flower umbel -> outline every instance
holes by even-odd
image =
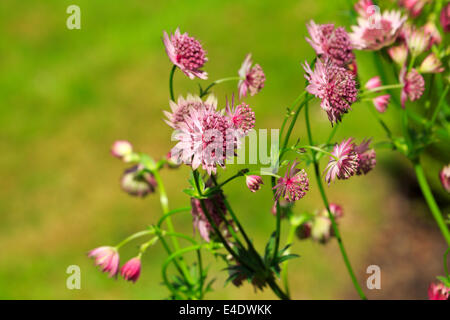
[[[259,64],[255,64],[252,68],[253,61],[252,63],[251,54],[247,54],[247,55],[241,67],[238,72],[241,79],[238,84],[239,98],[246,97],[248,92],[253,96],[260,92],[264,86],[266,78],[261,66]]]
[[[262,179],[260,176],[254,175],[247,175],[246,178],[246,183],[251,192],[255,192],[259,190],[260,189],[262,184],[264,184]]]
[[[422,95],[425,89],[425,82],[422,76],[415,69],[411,69],[411,71],[407,73],[405,67],[400,71],[400,75],[399,80],[404,86],[401,92],[401,104],[404,109],[407,100],[414,101],[419,99]]]
[[[385,112],[389,103],[390,99],[390,95],[388,94],[384,95],[381,95],[376,97],[372,100],[375,107],[377,111],[381,113]]]
[[[278,179],[277,184],[273,189],[276,190],[275,194],[275,198],[278,202],[281,198],[289,202],[297,201],[304,197],[306,193],[309,189],[309,181],[306,173],[304,169],[299,169],[295,167],[300,163],[293,160],[292,165],[288,166],[285,176]]]
[[[356,173],[358,169],[358,164],[359,158],[357,154],[354,149],[353,137],[343,141],[339,144],[336,144],[332,152],[333,157],[330,156],[330,160],[325,170],[326,174],[325,180],[329,183],[337,178],[340,179],[348,179]]]
[[[110,277],[116,276],[119,268],[119,254],[115,247],[108,246],[103,246],[92,250],[88,253],[88,257],[95,259],[95,264],[100,267],[101,271],[108,273]]]

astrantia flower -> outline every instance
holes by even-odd
[[[366,139],[368,140],[363,140],[361,144],[359,145],[354,145],[354,151],[357,153],[358,157],[358,165],[356,173],[358,175],[366,174],[374,168],[376,164],[376,154],[374,149],[369,149],[369,144],[370,146],[371,139]]]
[[[265,75],[260,65],[256,64],[252,67],[253,61],[252,63],[251,54],[247,54],[247,55],[241,67],[238,72],[241,79],[238,84],[239,94],[239,98],[247,96],[248,91],[252,97],[255,95],[264,87],[265,81]]]
[[[309,82],[306,90],[310,93],[321,99],[321,106],[327,113],[328,117],[332,124],[341,121],[342,115],[346,113],[350,110],[351,106],[357,99],[357,94],[356,83],[354,79],[354,75],[349,71],[342,67],[335,65],[332,61],[328,59],[323,62],[319,58],[315,65],[314,72],[306,62],[303,67],[306,72],[305,77]]]
[[[400,76],[399,78],[400,82],[404,85],[401,92],[401,104],[404,109],[407,99],[414,101],[419,99],[422,95],[425,89],[425,82],[422,76],[415,69],[411,69],[407,74],[405,66],[400,72]]]
[[[444,71],[444,67],[442,67],[442,63],[436,55],[436,54],[432,52],[424,59],[420,66],[418,70],[418,72],[423,73],[439,73]]]
[[[275,194],[275,198],[278,202],[281,198],[289,202],[296,201],[304,197],[306,193],[309,189],[309,181],[306,173],[304,169],[299,169],[295,167],[300,163],[294,160],[286,171],[285,176],[278,179],[277,184],[273,189],[276,190]]]
[[[206,54],[199,41],[185,33],[181,34],[179,28],[177,28],[174,34],[169,35],[164,30],[164,37],[163,41],[166,49],[167,54],[172,63],[182,70],[190,79],[194,79],[196,77],[203,79],[207,79],[207,72],[200,70],[207,60]]]
[[[371,9],[373,6],[373,2],[370,0],[359,0],[356,4],[355,2],[354,8],[357,13],[364,18],[367,18],[374,13]]]
[[[120,272],[122,277],[126,280],[128,281],[132,281],[134,283],[137,281],[140,275],[141,269],[141,261],[140,257],[135,257],[126,262],[122,267]]]
[[[385,112],[389,103],[390,99],[390,95],[388,94],[384,95],[381,95],[376,97],[372,100],[375,107],[377,111],[381,113]]]
[[[353,32],[349,34],[353,47],[357,49],[366,50],[378,50],[384,47],[391,45],[396,39],[402,26],[406,19],[399,11],[393,11],[386,11],[380,16],[374,16],[375,19],[360,17],[357,19],[358,25],[351,27]]]
[[[119,254],[117,250],[113,247],[107,246],[103,246],[92,250],[88,254],[88,258],[95,258],[95,264],[100,267],[101,271],[104,272],[109,273],[109,277],[113,277],[117,274],[119,267]]]
[[[382,85],[381,80],[379,76],[375,76],[370,79],[369,79],[365,85],[365,88],[368,89],[368,90],[377,88],[381,86]]]
[[[333,24],[327,24],[319,25],[311,20],[307,27],[311,39],[306,38],[307,42],[311,45],[318,55],[324,58],[330,58],[337,66],[345,66],[354,60],[355,57],[352,51],[352,45],[348,34],[343,27],[335,28]]]
[[[115,157],[120,158],[118,159],[123,159],[128,156],[132,154],[133,150],[133,148],[130,142],[125,140],[116,140],[111,148],[111,154]]]
[[[343,208],[339,205],[334,203],[330,203],[329,206],[330,211],[336,219],[339,219],[343,217]]]
[[[429,287],[428,292],[429,300],[448,300],[449,296],[450,288],[446,287],[443,283],[439,283],[437,284],[431,283]]]
[[[428,35],[430,36],[430,46],[432,46],[434,44],[440,44],[442,40],[442,39],[441,35],[434,22],[430,20],[430,21],[427,22],[424,27],[424,32]]]
[[[447,192],[450,192],[450,164],[449,164],[442,169],[440,173],[440,178],[442,185]]]
[[[414,28],[412,30],[406,38],[406,43],[410,52],[412,56],[416,57],[425,51],[429,46],[431,38],[429,34],[425,33],[424,29],[422,28],[418,29]]]
[[[405,44],[401,44],[401,45],[391,47],[388,49],[388,53],[391,58],[395,63],[401,67],[403,67],[404,66],[407,59],[408,53],[408,49]]]
[[[134,196],[145,197],[147,194],[155,192],[155,190],[157,183],[153,175],[149,171],[144,171],[140,165],[136,165],[126,170],[125,171],[121,179],[121,188],[129,194]]]
[[[179,124],[184,121],[184,117],[193,109],[197,110],[202,109],[208,109],[217,110],[217,99],[214,95],[210,95],[205,102],[199,96],[195,96],[188,94],[185,100],[181,95],[178,99],[177,103],[169,101],[172,113],[167,111],[163,111],[163,112],[167,118],[165,121],[168,125],[175,129],[178,129]]]
[[[262,184],[264,184],[262,179],[260,176],[254,175],[247,175],[246,178],[246,183],[251,192],[255,192],[259,190],[260,189]]]
[[[358,169],[358,164],[359,158],[357,153],[355,152],[354,148],[353,137],[343,141],[339,144],[336,144],[331,154],[335,157],[330,156],[329,162],[325,170],[326,174],[325,180],[329,183],[337,178],[340,179],[348,179],[356,173]]]
[[[249,130],[254,129],[255,123],[255,114],[252,110],[248,105],[244,103],[234,106],[234,102],[232,99],[232,102],[227,104],[226,112],[231,124],[231,128],[242,130],[245,135]]]
[[[446,33],[450,32],[450,3],[447,3],[442,9],[440,15],[440,22],[443,29]]]

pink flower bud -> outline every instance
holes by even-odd
[[[365,85],[365,88],[368,89],[368,90],[377,88],[381,86],[382,85],[381,80],[379,76],[375,76],[376,77],[372,77],[370,80],[369,79]]]
[[[388,53],[393,61],[400,66],[404,65],[407,59],[408,54],[408,50],[406,46],[403,44],[402,45],[391,47],[388,49]]]
[[[120,272],[122,277],[126,280],[128,281],[132,281],[134,283],[137,281],[140,275],[141,269],[141,261],[140,257],[135,257],[126,262],[122,267]]]
[[[382,95],[374,98],[373,101],[373,103],[377,111],[381,113],[385,112],[389,103],[390,99],[390,95],[388,94],[384,95]]]
[[[430,40],[430,45],[437,44],[441,43],[442,39],[441,35],[439,31],[433,21],[430,21],[425,24],[424,29],[425,33],[429,35],[431,39]]]
[[[423,61],[418,70],[421,73],[439,73],[444,71],[444,67],[442,67],[442,63],[436,55],[435,53],[430,53]]]
[[[447,287],[442,283],[437,284],[431,283],[429,287],[428,292],[429,300],[448,300],[449,296],[450,288]]]
[[[446,191],[450,193],[450,164],[449,164],[442,169],[440,173],[440,178],[442,185]]]
[[[260,189],[262,184],[264,184],[262,179],[260,176],[254,175],[247,175],[246,178],[246,183],[251,192],[255,192],[259,190]]]
[[[131,154],[132,154],[133,150],[132,144],[129,142],[125,140],[116,140],[112,146],[111,150],[111,154],[115,157],[122,159],[127,156]]]
[[[125,171],[121,179],[121,185],[122,189],[131,195],[135,196],[144,197],[148,194],[154,192],[157,185],[157,183],[154,177],[150,172],[142,170],[141,166],[133,166]]]
[[[336,219],[339,219],[343,217],[343,210],[341,206],[339,205],[334,203],[330,203],[329,206],[331,212]]]
[[[101,271],[109,273],[109,277],[113,277],[117,274],[119,266],[119,255],[118,251],[114,248],[109,246],[103,246],[98,248],[94,249],[88,253],[88,257],[95,259],[95,264],[100,267]]]

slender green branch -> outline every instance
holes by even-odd
[[[177,67],[174,65],[171,70],[169,80],[169,84],[170,96],[172,101],[175,101],[174,94],[173,83],[173,79],[175,71]]]
[[[288,277],[288,266],[289,260],[288,260],[283,263],[282,267],[281,276],[283,281],[284,287],[285,290],[288,296],[290,296],[290,291]],[[286,243],[287,246],[290,246],[292,244],[295,234],[297,226],[291,224],[289,231],[288,236]],[[286,252],[288,255],[290,252],[289,248]]]
[[[428,128],[432,128],[437,118],[437,116],[442,106],[444,105],[445,99],[449,90],[450,86],[448,83],[444,91],[441,96],[437,106],[436,107],[433,113],[430,121],[427,126]]]
[[[157,224],[158,227],[161,227],[162,223],[169,217],[177,213],[186,212],[191,210],[191,207],[183,207],[185,208],[180,208],[172,210],[163,215],[158,221]]]
[[[148,235],[154,234],[154,231],[152,230],[145,230],[138,232],[128,237],[119,243],[116,247],[118,249],[127,243],[135,239]]]

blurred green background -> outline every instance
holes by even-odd
[[[0,299],[164,299],[168,293],[161,283],[160,267],[166,256],[159,244],[150,248],[144,257],[141,279],[134,285],[120,279],[113,281],[97,270],[86,256],[88,250],[101,245],[116,244],[128,235],[156,222],[161,213],[157,196],[151,195],[145,199],[131,198],[120,190],[119,180],[124,164],[110,156],[109,149],[115,139],[128,139],[139,150],[158,158],[166,154],[173,144],[170,140],[171,130],[162,120],[162,110],[168,109],[168,78],[171,65],[165,53],[161,38],[163,30],[173,32],[177,26],[201,40],[210,60],[205,67],[211,80],[235,75],[246,54],[250,52],[266,73],[266,86],[260,94],[246,100],[256,112],[257,128],[279,128],[286,108],[303,88],[304,80],[300,62],[313,60],[314,52],[304,39],[306,32],[305,23],[311,19],[320,23],[331,22],[349,27],[348,1],[158,1],[118,0],[24,1],[2,0],[0,4],[0,145]],[[344,206],[345,216],[340,223],[345,244],[359,280],[370,298],[426,298],[426,289],[435,276],[442,274],[442,256],[445,245],[417,189],[410,165],[403,157],[388,150],[377,150],[379,164],[369,175],[334,184],[327,188],[330,200]],[[292,295],[296,299],[314,299],[357,298],[343,264],[336,241],[324,246],[310,241],[296,241],[292,250],[302,257],[292,261],[289,266]],[[268,179],[262,191],[251,194],[242,180],[228,184],[225,190],[236,211],[260,250],[272,232],[275,220],[270,212],[272,198]],[[338,129],[336,140],[352,135],[359,141],[364,137],[374,137],[374,141],[383,141],[384,134],[364,104],[356,104]],[[224,288],[223,264],[208,257],[211,277],[216,277],[214,292],[207,295],[209,299],[268,299],[276,297],[268,290],[256,294],[248,283],[239,289],[230,285]],[[187,186],[188,168],[162,172],[168,190],[171,208],[186,206],[190,199],[180,191]],[[440,190],[437,175],[444,161],[448,161],[448,145],[434,150],[434,156],[426,158],[427,172],[444,212],[449,213],[449,197]],[[306,198],[297,203],[296,212],[323,208],[311,169],[306,167],[311,177],[311,190]],[[330,124],[316,102],[311,109],[316,140],[329,136]],[[382,271],[382,290],[369,291],[365,286],[367,265],[378,264]],[[357,53],[361,81],[365,81],[375,74],[371,53]],[[82,277],[81,290],[67,290],[66,285],[66,267],[79,264]],[[81,30],[68,30],[66,9],[71,3],[81,7]],[[197,93],[197,83],[177,73],[175,77],[175,94]],[[175,216],[176,230],[192,234],[191,216],[187,213]],[[225,83],[214,88],[221,104],[236,90],[236,83]],[[383,118],[398,132],[398,112],[391,106]],[[120,253],[123,261],[134,256],[139,243],[135,242]],[[295,129],[295,136],[305,140],[303,116]],[[237,168],[229,165],[221,177],[232,174]]]

